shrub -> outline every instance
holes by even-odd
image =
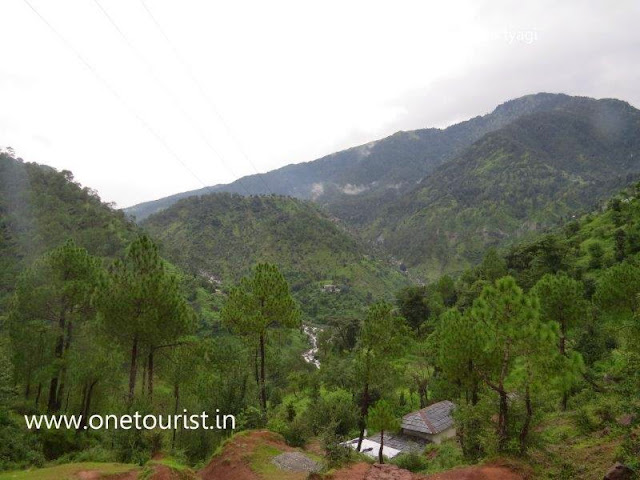
[[[408,470],[412,472],[418,472],[428,469],[429,464],[426,458],[422,455],[418,453],[414,452],[409,452],[411,453],[402,454],[396,457],[392,462],[399,467]]]
[[[328,463],[329,468],[335,468],[351,461],[352,457],[354,454],[353,450],[349,447],[340,444],[344,441],[344,438],[335,434],[335,428],[329,425],[326,429],[321,438],[323,447],[326,453],[325,457]]]

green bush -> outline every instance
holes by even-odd
[[[354,455],[354,451],[349,447],[340,444],[345,440],[345,438],[335,434],[335,427],[328,426],[321,437],[323,447],[325,451],[325,459],[327,460],[329,468],[336,468],[349,462],[350,462]]]
[[[281,434],[283,435],[287,444],[294,447],[304,447],[311,435],[311,430],[308,424],[300,416],[295,418],[292,422],[290,422]]]
[[[412,472],[418,472],[428,469],[429,463],[426,458],[422,455],[418,453],[414,452],[402,454],[393,459],[392,463],[396,465],[401,468],[408,470]]]
[[[23,421],[20,417],[10,415],[7,410],[0,408],[0,470],[20,469],[29,466],[42,466],[45,462],[40,436],[25,429]]]

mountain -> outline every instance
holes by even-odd
[[[358,241],[312,203],[282,196],[258,196],[244,197],[234,194],[220,193],[182,199],[171,207],[146,219],[142,225],[160,244],[164,256],[187,271],[207,278],[212,282],[226,285],[237,282],[242,276],[247,275],[257,262],[272,262],[279,266],[308,317],[321,321],[329,316],[359,312],[373,298],[391,298],[397,289],[408,282],[398,268],[381,258],[370,255]]]
[[[70,238],[93,254],[102,257],[111,257],[122,251],[125,245],[134,235],[137,227],[128,220],[123,213],[102,202],[95,191],[82,187],[73,180],[73,175],[68,171],[59,172],[51,167],[25,162],[6,153],[0,153],[0,309],[3,301],[12,290],[17,276],[22,269],[46,251],[61,244]]]
[[[542,230],[591,207],[629,183],[640,174],[640,111],[619,100],[597,100],[575,97],[558,109],[525,115],[506,126],[484,136],[455,158],[435,170],[411,191],[386,206],[376,220],[366,231],[366,237],[383,245],[388,251],[427,278],[434,278],[443,273],[460,271],[479,260],[487,247],[505,245],[520,237]]]
[[[148,216],[169,206],[182,198],[206,193],[219,192],[262,194],[274,193],[304,199],[311,199],[328,208],[331,213],[354,225],[364,225],[375,219],[382,207],[416,185],[423,178],[440,165],[454,157],[485,134],[494,131],[527,114],[559,109],[572,102],[574,97],[563,95],[542,93],[523,97],[502,104],[489,114],[471,119],[443,129],[429,128],[405,132],[401,131],[382,139],[329,155],[313,161],[286,166],[263,174],[246,176],[228,185],[218,185],[174,195],[126,208],[125,212],[140,221]]]

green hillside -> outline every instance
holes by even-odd
[[[102,202],[96,192],[74,182],[72,173],[67,171],[60,172],[47,166],[24,162],[5,153],[0,153],[0,302],[12,291],[18,272],[46,251],[60,245],[70,238],[96,256],[109,257],[122,252],[126,243],[132,239],[137,228],[119,211]]]
[[[180,193],[153,201],[145,202],[126,209],[127,214],[134,216],[140,221],[152,214],[168,207],[182,198],[214,192],[250,193],[262,195],[272,193],[313,200],[324,206],[334,215],[353,225],[367,225],[378,216],[384,206],[415,186],[416,182],[428,175],[438,166],[451,159],[484,135],[505,126],[524,115],[555,110],[575,102],[576,97],[560,94],[539,93],[522,97],[505,102],[486,115],[478,116],[443,129],[437,128],[427,128],[410,131],[401,131],[382,139],[334,153],[313,161],[290,165],[262,174],[246,176],[227,185],[218,185],[198,190]]]
[[[577,99],[559,110],[527,115],[497,131],[486,135],[455,159],[439,167],[416,188],[388,206],[367,231],[368,239],[379,241],[389,252],[430,279],[447,272],[458,272],[479,261],[486,247],[508,245],[518,238],[541,232],[562,220],[588,210],[595,204],[631,182],[640,171],[640,112],[623,102],[611,100]]]
[[[164,255],[171,261],[189,272],[225,285],[240,280],[257,262],[269,262],[278,265],[290,284],[305,313],[312,319],[322,321],[329,317],[358,312],[374,298],[391,298],[397,289],[408,282],[398,269],[384,260],[368,253],[354,238],[313,204],[291,198],[275,196],[244,197],[231,194],[212,194],[182,200],[168,209],[147,219],[142,225],[161,245]]]

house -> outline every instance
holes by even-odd
[[[402,453],[416,452],[420,454],[429,443],[439,443],[456,435],[452,413],[455,406],[451,401],[442,401],[403,416],[400,433],[385,432],[384,440],[383,455],[388,458],[392,458]],[[380,433],[368,437],[366,433],[362,443],[361,452],[373,458],[377,458],[380,447]],[[343,443],[341,444],[357,450],[358,438]]]
[[[456,433],[452,416],[452,412],[455,406],[452,402],[446,400],[431,405],[415,412],[409,413],[403,417],[401,426],[403,435],[420,438],[427,440],[434,443],[441,443],[443,440],[454,437]]]

